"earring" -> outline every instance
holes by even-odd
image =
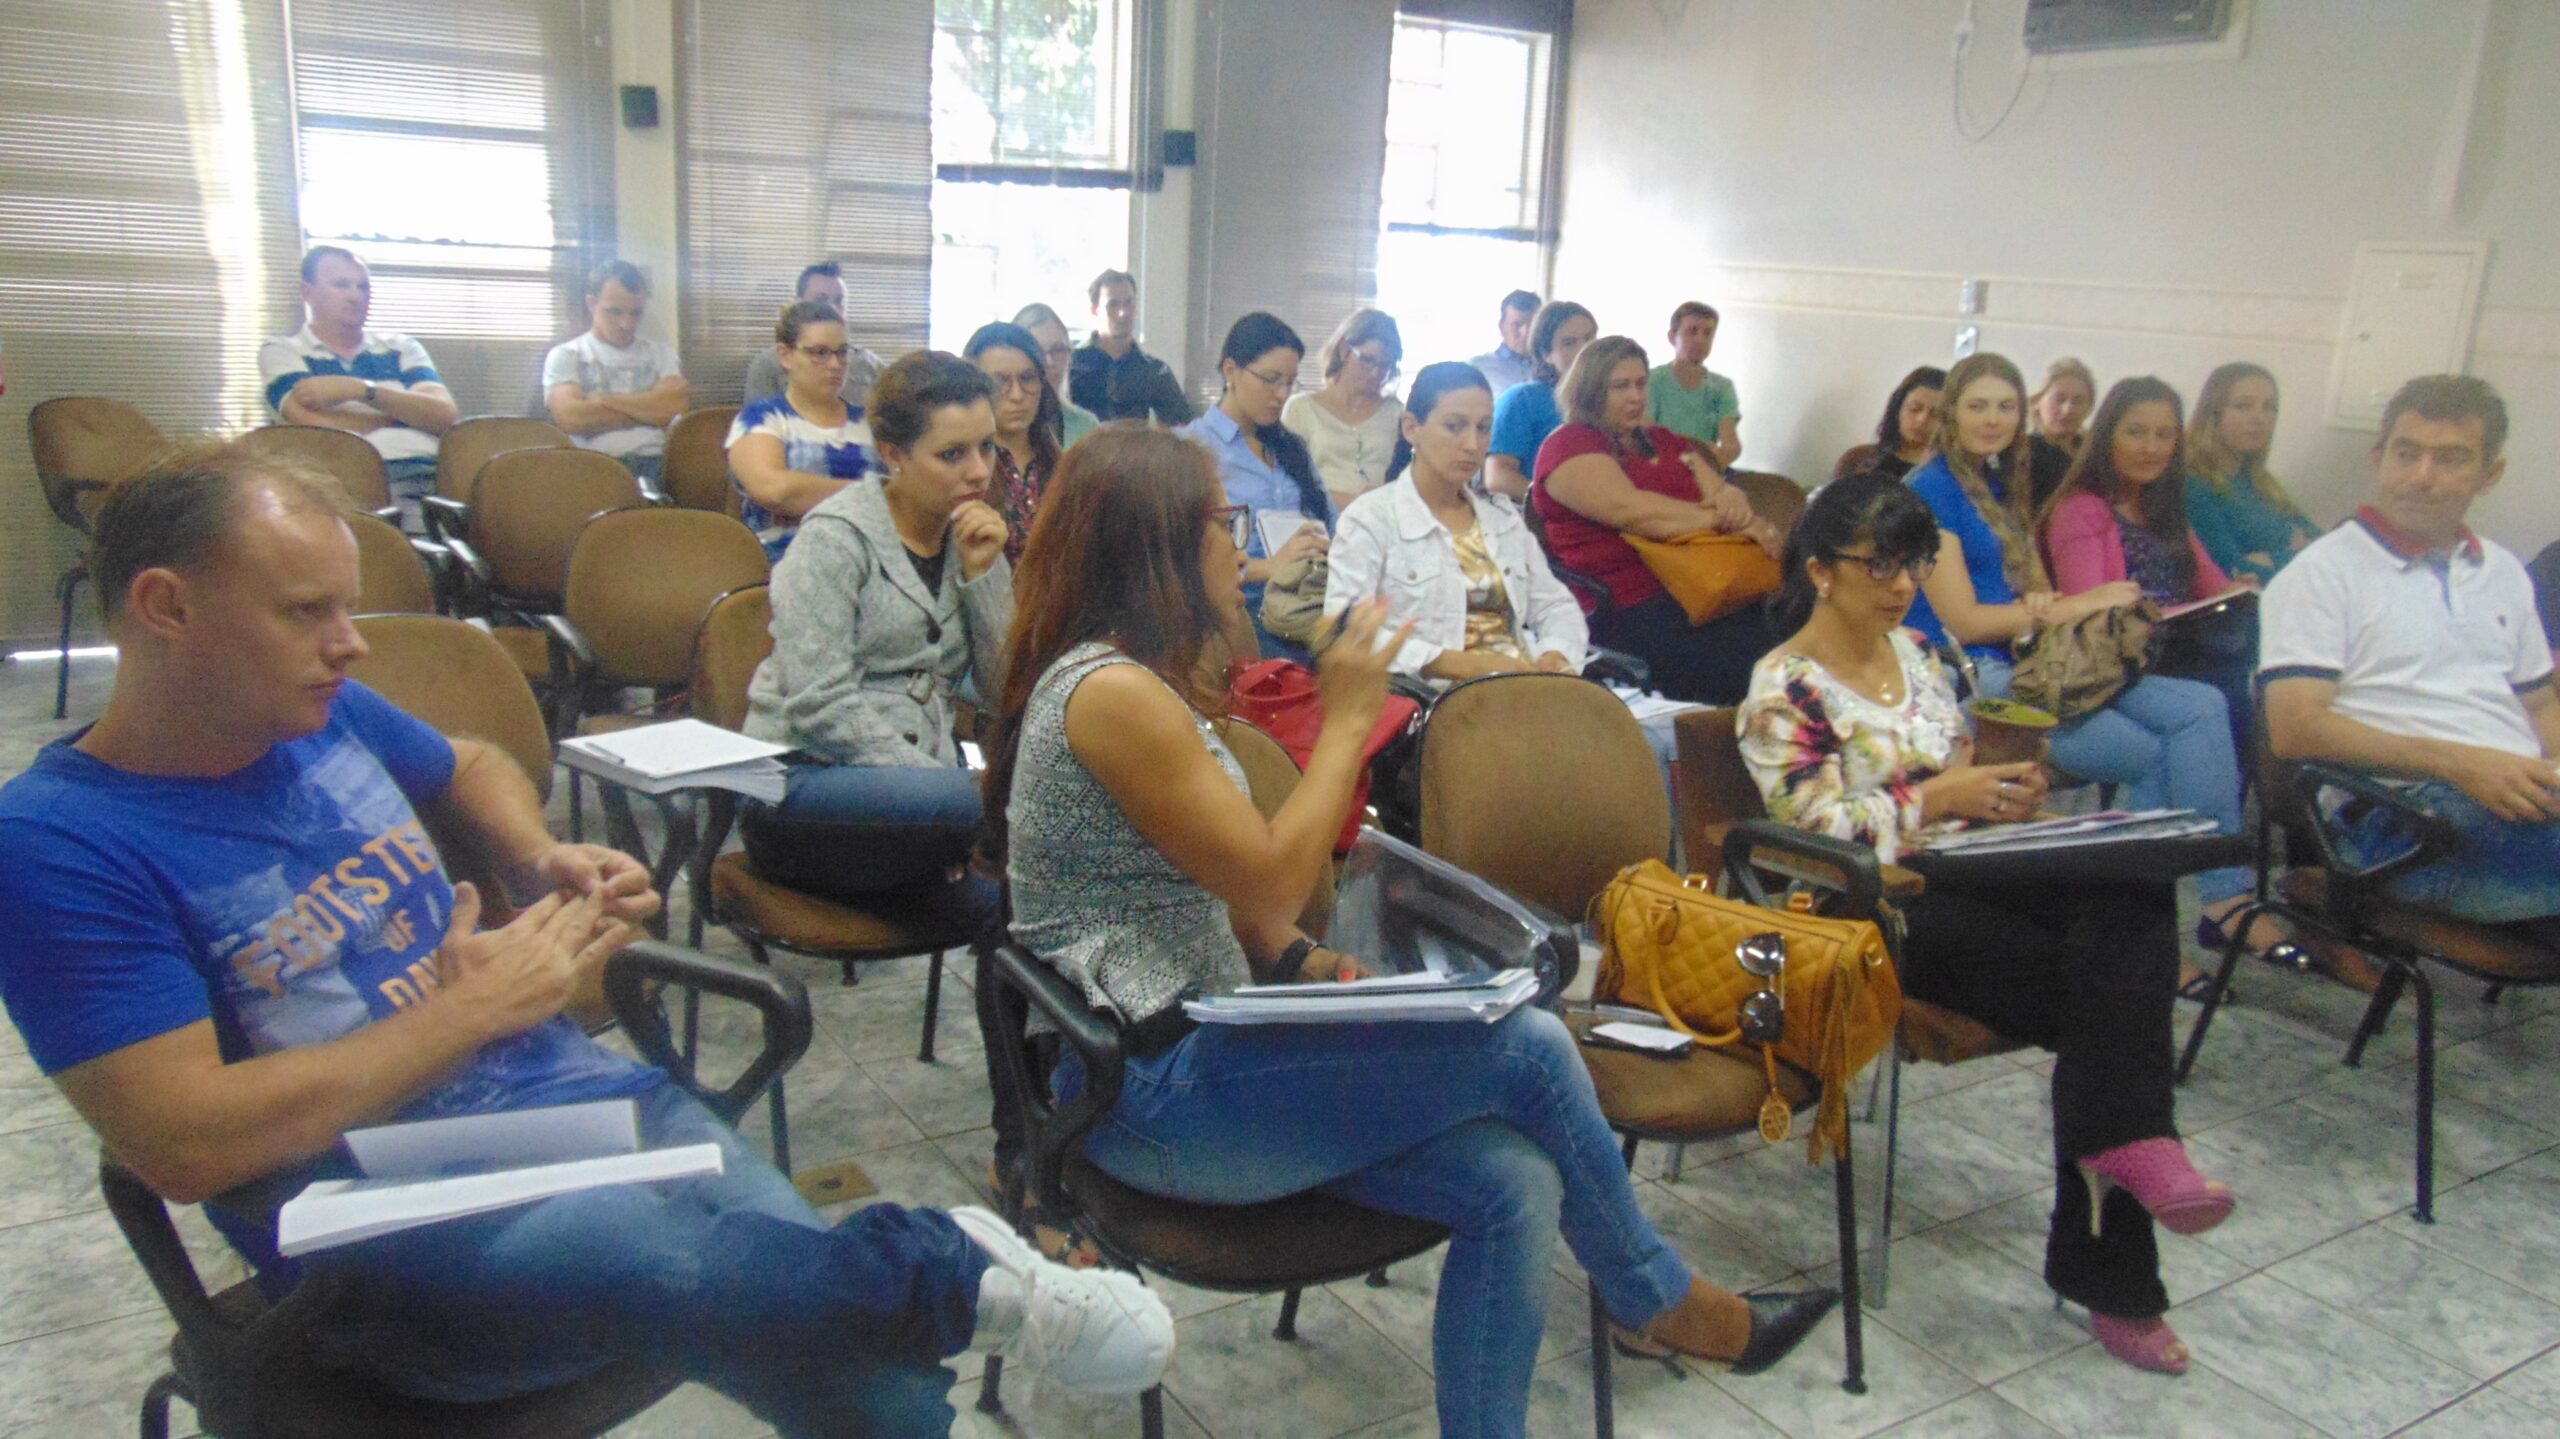
[[[1830,587],[1828,585],[1818,586],[1817,592],[1819,597],[1827,599]]]

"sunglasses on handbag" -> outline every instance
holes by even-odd
[[[1776,1046],[1784,1037],[1785,1023],[1784,974],[1788,956],[1785,937],[1777,932],[1765,932],[1745,938],[1736,948],[1736,959],[1745,972],[1760,980],[1762,987],[1743,1002],[1738,1011],[1739,1028],[1745,1038],[1762,1046]]]

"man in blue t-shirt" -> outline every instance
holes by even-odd
[[[700,1179],[599,1189],[367,1240],[301,1262],[349,1273],[348,1297],[317,1334],[314,1363],[357,1365],[427,1397],[475,1401],[547,1386],[644,1353],[734,1395],[784,1435],[946,1433],[947,1358],[965,1348],[1023,1353],[1074,1386],[1130,1393],[1155,1382],[1171,1352],[1170,1320],[1131,1276],[1067,1270],[1042,1259],[990,1213],[870,1208],[829,1229],[777,1172],[661,1073],[605,1051],[562,1013],[658,901],[642,868],[620,852],[552,840],[529,780],[491,746],[441,737],[346,676],[366,647],[351,622],[358,558],[335,483],[283,461],[223,447],[183,452],[112,493],[97,517],[91,567],[121,659],[114,693],[98,723],[48,748],[0,797],[0,994],[34,1057],[119,1158],[168,1199],[201,1202],[274,1291],[299,1277],[275,1252],[273,1206],[314,1175],[347,1172],[339,1136],[366,1124],[629,1096],[649,1145],[719,1143],[725,1170]],[[420,813],[487,848],[523,910],[486,932],[472,885],[450,883]]]

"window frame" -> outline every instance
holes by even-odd
[[[1123,117],[1122,146],[1131,163],[1120,167],[1015,161],[1000,158],[992,161],[935,161],[935,180],[939,184],[1016,184],[1066,188],[1123,189],[1135,194],[1160,192],[1165,178],[1160,144],[1149,116],[1149,88],[1143,81],[1140,70],[1151,62],[1153,49],[1148,38],[1153,32],[1159,0],[1097,0],[1101,4],[1118,7],[1125,46],[1118,69],[1123,91],[1114,104]],[[999,30],[1006,0],[991,0]],[[936,37],[943,31],[937,18]]]
[[[1554,221],[1561,95],[1557,78],[1562,72],[1566,37],[1561,31],[1491,24],[1412,11],[1399,7],[1393,21],[1399,35],[1407,27],[1448,32],[1467,30],[1543,41],[1543,74],[1532,76],[1532,103],[1523,107],[1521,185],[1528,196],[1520,208],[1533,214],[1532,223],[1510,226],[1463,226],[1430,221],[1384,219],[1385,199],[1381,196],[1382,233],[1469,237],[1535,244],[1539,249],[1541,274],[1550,273],[1557,235]]]

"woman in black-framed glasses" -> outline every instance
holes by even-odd
[[[2058,1296],[2084,1305],[2107,1352],[2140,1369],[2183,1374],[2190,1355],[2162,1317],[2170,1302],[2159,1276],[2155,1224],[2189,1235],[2211,1227],[2231,1212],[2231,1191],[2197,1175],[2176,1133],[2171,1026],[2179,953],[2174,882],[2100,879],[1967,890],[1934,880],[1904,911],[1901,975],[1906,994],[1965,1013],[2001,1034],[2052,1050],[2056,1193],[2044,1275]],[[2034,815],[2046,792],[2040,763],[1975,764],[1971,726],[1934,654],[1904,620],[1939,551],[1938,525],[1927,503],[1894,480],[1870,473],[1835,481],[1814,498],[1790,541],[1776,614],[1788,637],[1756,666],[1738,721],[1742,755],[1776,820],[1874,848],[1886,863],[1944,832],[1975,821],[2020,821]]]

